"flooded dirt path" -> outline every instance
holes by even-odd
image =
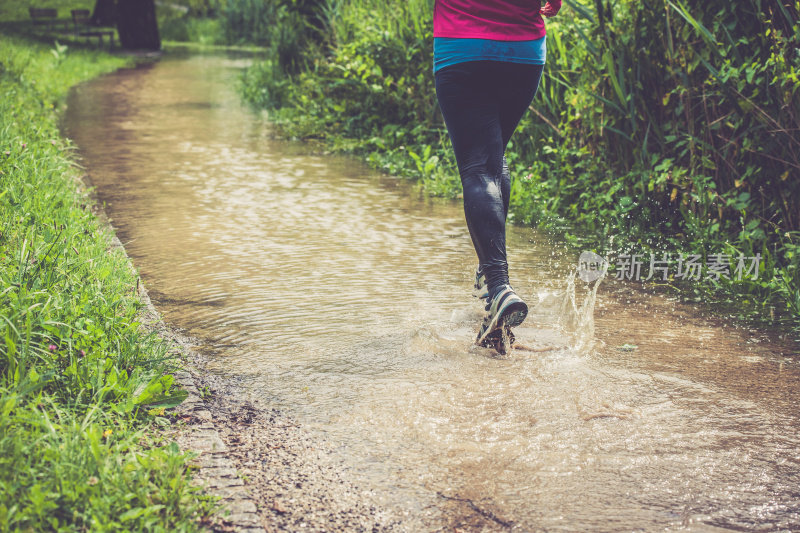
[[[570,531],[693,530],[771,531],[800,529],[800,366],[791,345],[759,332],[729,327],[724,321],[702,318],[692,308],[606,280],[600,287],[593,312],[580,317],[564,304],[568,278],[578,259],[528,228],[511,228],[508,235],[512,284],[534,309],[517,333],[520,343],[543,352],[517,351],[502,359],[471,346],[483,309],[470,295],[475,260],[459,203],[424,198],[404,181],[378,175],[351,159],[309,154],[307,146],[272,139],[265,119],[242,106],[234,86],[247,58],[222,55],[168,56],[153,65],[118,72],[76,89],[70,99],[64,128],[79,148],[98,195],[165,320],[201,340],[213,373],[237,377],[251,395],[286,413],[335,446],[344,468],[378,494],[384,504],[411,516],[425,514],[430,530],[457,525],[446,513],[452,501],[484,513],[481,529]]]

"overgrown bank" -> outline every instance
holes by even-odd
[[[636,259],[643,279],[653,266],[654,279],[687,297],[712,303],[732,303],[740,314],[800,326],[800,85],[800,2],[771,0],[742,3],[716,1],[692,6],[677,0],[566,1],[562,13],[548,24],[548,64],[540,92],[510,146],[508,156],[513,178],[511,216],[516,222],[545,228],[607,255],[619,273],[632,278]],[[244,37],[255,35],[271,46],[272,55],[246,72],[242,92],[254,105],[270,109],[273,120],[287,137],[323,139],[333,149],[358,153],[383,171],[419,179],[429,193],[455,197],[461,189],[435,98],[432,72],[432,0],[389,1],[368,0],[290,1],[254,2],[226,0],[226,10],[240,10],[242,15],[224,22],[228,31]],[[692,255],[700,273],[686,272]]]
[[[163,408],[180,402],[184,394],[174,389],[170,373],[173,363],[163,342],[142,332],[136,318],[140,304],[135,291],[137,281],[124,254],[109,245],[110,236],[93,215],[88,197],[79,192],[77,170],[71,163],[71,148],[59,135],[56,119],[69,86],[124,65],[127,60],[98,52],[49,45],[0,34],[0,283],[0,531],[92,530],[161,531],[195,531],[212,506],[188,485],[187,458],[175,445],[162,440],[155,428],[164,423]]]

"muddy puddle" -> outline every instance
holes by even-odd
[[[201,340],[214,372],[238,377],[253,395],[284,411],[335,444],[344,466],[392,507],[432,517],[432,527],[451,501],[467,501],[496,518],[488,521],[499,530],[600,531],[711,530],[766,531],[800,529],[800,372],[792,345],[766,333],[731,327],[724,319],[705,319],[690,307],[636,290],[636,285],[604,280],[593,303],[583,282],[575,279],[576,305],[564,304],[577,258],[531,229],[512,227],[508,235],[512,285],[534,307],[527,321],[516,331],[519,342],[533,351],[517,350],[503,359],[471,346],[483,308],[470,294],[475,261],[459,203],[425,198],[404,181],[378,175],[352,159],[311,154],[304,144],[273,140],[265,118],[242,106],[235,88],[240,71],[251,60],[231,55],[168,56],[151,66],[117,72],[76,89],[71,96],[64,129],[78,147],[99,196],[165,320]]]

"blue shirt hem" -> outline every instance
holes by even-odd
[[[434,73],[442,68],[463,62],[484,60],[528,64],[545,64],[546,58],[546,35],[539,39],[528,41],[500,41],[485,39],[444,38],[440,37],[434,38],[434,62],[433,69]]]

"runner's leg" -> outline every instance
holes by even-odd
[[[490,291],[508,282],[505,242],[505,210],[502,186],[502,163],[503,141],[498,104],[493,97],[492,62],[480,61],[456,64],[436,72],[436,87],[438,100],[453,145],[462,183],[465,215],[470,234]]]
[[[453,146],[462,182],[465,214],[470,234],[491,294],[500,287],[509,283],[505,241],[505,224],[510,196],[510,177],[503,152],[520,119],[536,92],[542,70],[542,65],[526,65],[489,61],[459,63],[436,72],[437,96]]]

